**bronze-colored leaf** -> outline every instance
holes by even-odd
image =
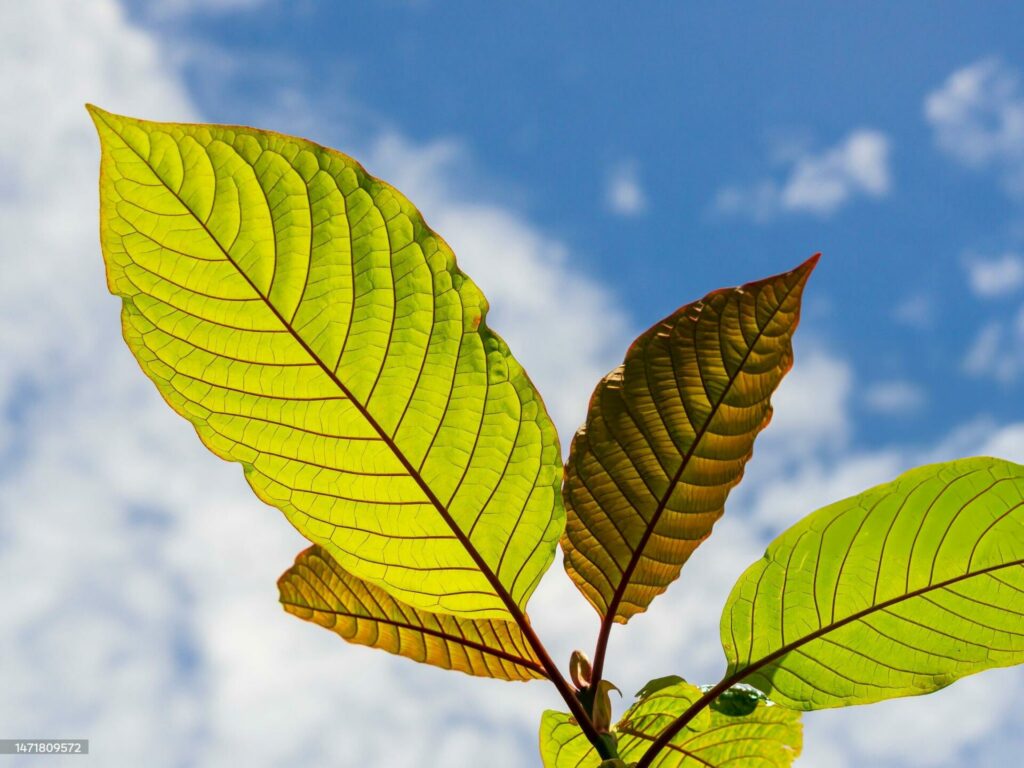
[[[642,611],[677,578],[683,565],[722,514],[727,494],[740,481],[757,435],[771,419],[770,397],[792,364],[791,338],[798,323],[803,288],[818,259],[816,255],[792,271],[736,288],[717,290],[699,301],[683,307],[642,334],[629,348],[624,363],[602,380],[592,396],[586,423],[574,436],[563,490],[568,519],[562,542],[568,574],[604,618],[622,623]]]
[[[286,611],[331,630],[349,642],[377,648],[421,662],[474,675],[515,681],[546,678],[543,668],[516,623],[495,619],[473,620],[421,610],[400,602],[383,590],[347,572],[319,546],[312,546],[299,554],[294,565],[279,580],[280,599]]]

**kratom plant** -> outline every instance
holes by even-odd
[[[720,683],[700,689],[675,675],[652,680],[614,724],[604,660],[611,630],[641,612],[676,579],[692,552],[708,537],[771,415],[770,397],[790,367],[802,293],[817,256],[784,274],[709,294],[671,314],[635,339],[621,365],[599,382],[563,468],[559,439],[539,394],[504,342],[487,326],[485,298],[407,199],[343,154],[301,139],[243,127],[151,123],[89,108],[101,138],[101,238],[110,290],[122,299],[123,335],[146,374],[216,456],[240,463],[258,498],[278,508],[311,544],[279,580],[284,609],[332,630],[345,639],[448,669],[510,681],[547,680],[561,693],[567,712],[546,711],[541,720],[541,754],[547,767],[789,766],[801,752],[801,712],[932,692],[974,672],[1024,661],[1024,467],[993,458],[971,458],[923,467],[813,513],[781,535],[739,579],[724,609],[720,635],[729,667]],[[530,624],[526,603],[551,563],[560,540],[567,573],[602,619],[592,661],[576,651],[565,677]]]

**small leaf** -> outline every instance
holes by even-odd
[[[171,407],[192,423],[205,445],[221,458],[241,463],[251,487],[262,500],[282,510],[300,533],[329,552],[346,570],[414,607],[472,618],[515,618],[552,561],[564,520],[560,498],[562,468],[557,434],[534,387],[501,338],[486,325],[487,302],[478,288],[458,267],[452,251],[401,193],[370,175],[350,157],[305,140],[245,127],[152,123],[89,108],[101,140],[100,229],[109,289],[122,300],[122,326],[128,346]]]
[[[601,679],[595,688],[592,709],[592,718],[595,728],[599,733],[608,731],[611,725],[612,709],[610,693],[613,689],[621,695],[621,691],[612,683],[606,679]]]
[[[771,417],[770,397],[792,364],[791,338],[797,325],[803,288],[818,259],[814,257],[792,271],[737,288],[716,291],[680,309],[641,335],[629,348],[624,363],[600,382],[591,399],[586,424],[574,436],[563,489],[568,518],[562,542],[566,571],[602,617],[624,623],[643,610],[677,578],[685,561],[708,535],[721,515],[730,489],[740,481],[756,437]]]
[[[299,554],[294,565],[279,579],[280,599],[286,611],[331,630],[349,642],[377,648],[421,662],[474,675],[507,680],[529,680],[547,676],[516,623],[499,620],[474,620],[423,611],[399,602],[383,590],[348,573],[320,547],[313,546]]]
[[[808,710],[864,703],[934,691],[958,679],[989,668],[1024,663],[1024,467],[994,458],[971,458],[917,468],[892,481],[819,510],[787,530],[769,546],[764,558],[750,567],[734,587],[723,614],[721,632],[732,679],[740,677],[786,707]]]
[[[730,715],[718,709],[705,709],[687,725],[653,761],[652,768],[712,768],[750,765],[783,768],[790,766],[799,755],[802,747],[802,729],[799,721],[800,713],[759,700],[747,715]],[[679,683],[660,690],[631,707],[612,731],[618,735],[618,757],[628,764],[638,761],[665,727],[685,712],[702,694],[700,689],[686,683]],[[600,759],[573,720],[567,714],[549,711],[544,713],[541,723],[541,750],[544,768],[589,768],[600,764]]]
[[[652,679],[647,683],[635,694],[636,698],[643,699],[665,688],[685,682],[683,678],[677,675],[670,675]]]
[[[591,683],[592,667],[590,660],[585,653],[579,650],[575,650],[571,655],[570,660],[570,677],[575,687],[579,690],[589,688]]]
[[[547,709],[542,715],[540,729],[540,752],[544,768],[588,768],[588,766],[598,766],[602,759],[583,733],[578,724],[569,714]]]

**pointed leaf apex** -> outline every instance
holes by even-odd
[[[798,286],[801,291],[812,273],[813,273],[819,262],[822,254],[819,252],[813,255],[794,269],[791,272],[798,277]]]
[[[86,103],[84,106],[94,123],[98,128],[105,115],[109,114],[108,113],[95,105],[91,103]]]
[[[784,279],[788,276],[794,276],[798,278],[798,285],[801,289],[818,264],[822,255],[819,251],[797,266],[787,271],[768,278],[761,279],[747,285],[760,285]]]
[[[793,273],[800,275],[802,279],[801,282],[806,282],[810,275],[815,269],[821,258],[822,254],[819,252],[813,255],[793,270]]]
[[[115,115],[112,113],[93,104],[87,102],[84,106],[94,121],[98,121]]]

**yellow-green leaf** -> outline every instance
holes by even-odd
[[[721,632],[729,666],[729,680],[739,676],[783,705],[806,710],[865,703],[934,691],[974,672],[1024,661],[1024,467],[994,458],[971,458],[917,468],[891,482],[818,510],[785,532],[770,545],[763,559],[751,566],[735,585],[723,614]]]
[[[315,545],[297,555],[295,564],[279,578],[280,601],[287,612],[331,630],[349,642],[377,648],[421,662],[474,675],[509,680],[526,680],[547,677],[517,623],[495,619],[469,619],[419,610],[398,601],[383,590],[348,573],[321,548]]]
[[[568,517],[563,543],[566,571],[602,616],[622,623],[643,610],[677,578],[685,561],[707,536],[722,513],[729,490],[739,482],[757,435],[771,417],[770,397],[792,364],[791,339],[797,325],[803,288],[818,259],[814,257],[792,271],[737,288],[716,291],[680,309],[641,335],[629,348],[624,363],[601,381],[592,396],[586,423],[574,436],[563,491]]]
[[[758,700],[741,714],[736,708],[714,707],[705,709],[671,740],[650,764],[654,768],[786,768],[799,756],[802,746],[802,731],[799,712]],[[661,689],[633,705],[615,727],[618,755],[626,764],[633,764],[643,756],[662,730],[686,711],[702,694],[701,689],[684,682]],[[595,768],[602,762],[568,714],[546,710],[541,721],[541,751],[544,768]]]
[[[355,575],[414,607],[476,618],[507,618],[520,610],[550,563],[562,525],[560,448],[554,428],[536,391],[501,339],[486,326],[487,303],[476,285],[460,271],[447,244],[429,228],[406,198],[339,152],[300,139],[243,127],[151,123],[90,109],[103,144],[100,182],[101,238],[110,290],[122,299],[124,336],[144,370],[173,409],[192,422],[204,443],[221,458],[240,462],[258,497],[282,510],[299,531]]]

